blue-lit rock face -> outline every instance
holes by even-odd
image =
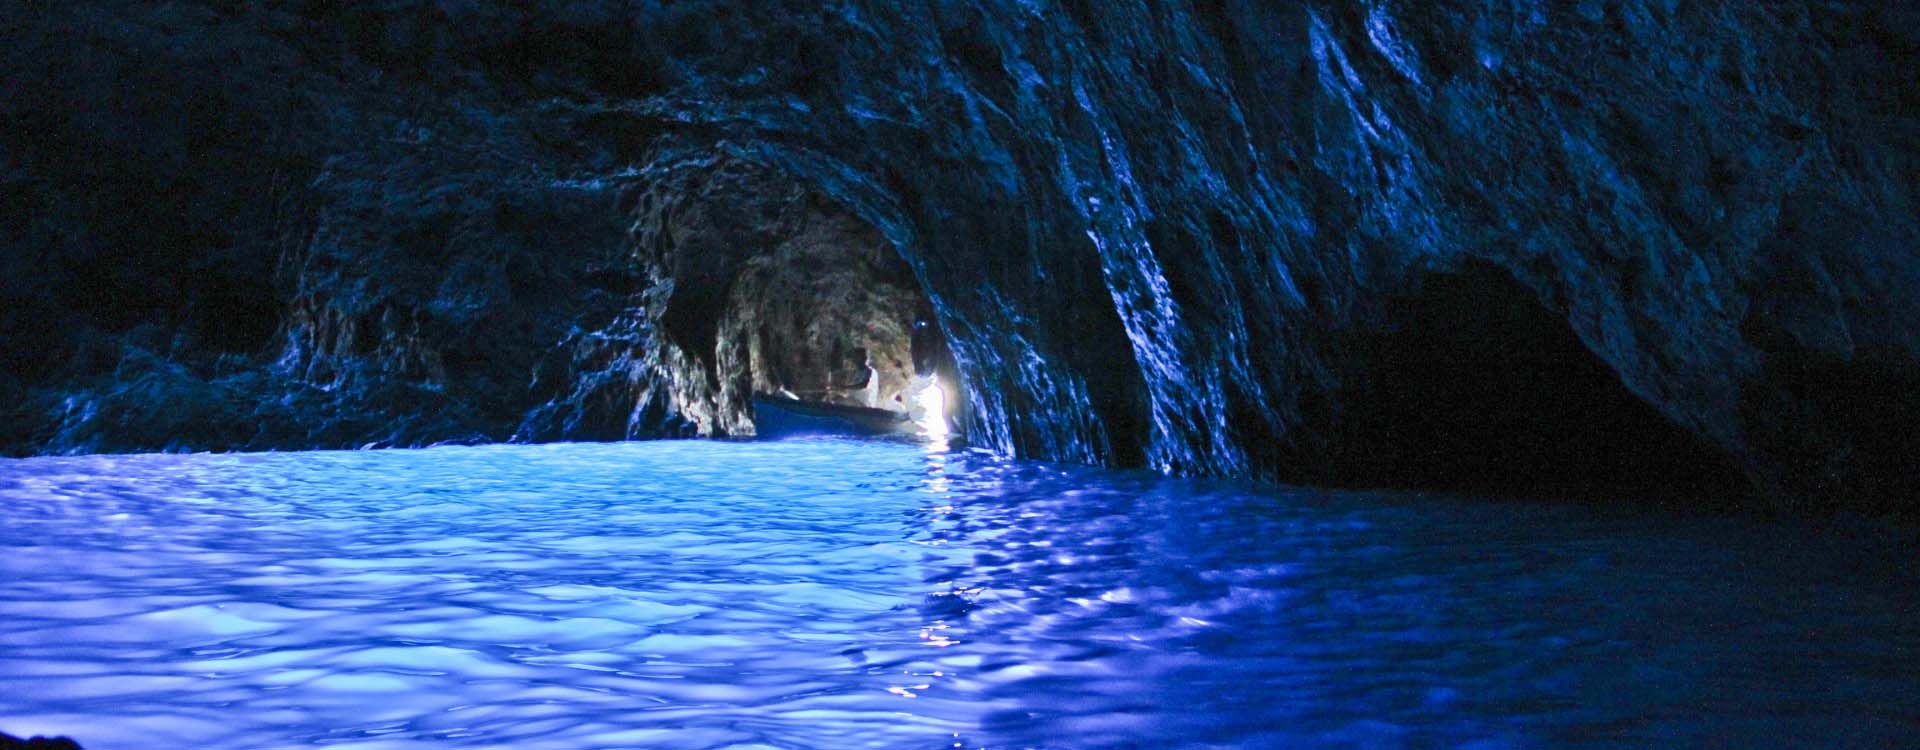
[[[1336,483],[1539,489],[1544,475],[1572,491],[1621,488],[1623,477],[1714,499],[1753,492],[1771,502],[1904,509],[1917,492],[1912,424],[1920,415],[1920,225],[1915,224],[1917,11],[1898,3],[1203,2],[519,3],[173,3],[134,11],[101,3],[32,4],[6,32],[0,202],[16,217],[5,230],[6,443],[13,452],[154,448],[296,447],[681,434],[700,355],[663,338],[664,298],[696,282],[663,263],[693,216],[755,216],[776,192],[798,190],[890,242],[934,308],[964,385],[963,431],[975,443],[1033,456]],[[748,164],[763,177],[730,183],[704,179],[726,164]],[[764,244],[791,228],[774,221],[731,228]]]

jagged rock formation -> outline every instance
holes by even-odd
[[[859,257],[933,307],[967,397],[961,426],[973,442],[1035,456],[1338,483],[1530,489],[1547,474],[1568,485],[1626,491],[1690,486],[1713,498],[1750,492],[1775,503],[1909,510],[1920,489],[1913,424],[1920,418],[1920,148],[1920,11],[1898,3],[1603,0],[1557,3],[1180,0],[1168,2],[536,2],[513,4],[195,1],[128,9],[106,2],[17,3],[5,14],[0,186],[7,268],[0,286],[9,451],[316,446],[660,435],[741,423],[722,390],[746,373],[698,336],[675,340],[676,310],[743,304],[770,281],[745,264],[735,298],[663,264],[659,241],[712,242],[681,230],[732,213],[752,258],[818,245],[791,221],[795,211],[838,221],[831,253]]]

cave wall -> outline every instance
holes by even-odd
[[[31,222],[8,222],[5,324],[11,452],[163,447],[286,447],[459,439],[612,438],[689,432],[689,399],[658,326],[657,206],[709,191],[708,205],[781,205],[768,190],[813,194],[880,234],[931,300],[965,382],[967,436],[978,444],[1031,456],[1282,479],[1338,475],[1343,412],[1376,371],[1397,304],[1431,280],[1490,266],[1558,320],[1630,394],[1734,464],[1754,494],[1777,505],[1909,508],[1920,487],[1911,465],[1920,333],[1920,226],[1915,201],[1920,11],[1894,2],[1127,1],[721,2],[339,3],[198,1],[137,9],[104,2],[13,3],[6,20],[5,118],[0,204]],[[178,411],[128,416],[157,394],[177,394]],[[770,214],[714,232],[772,232],[782,219]],[[238,408],[258,432],[208,429]],[[778,178],[715,179],[724,163]]]

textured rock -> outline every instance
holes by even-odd
[[[10,450],[277,447],[663,435],[740,422],[724,379],[690,386],[722,353],[665,345],[672,295],[699,282],[661,264],[658,241],[700,221],[753,238],[754,252],[809,244],[792,213],[839,217],[841,236],[884,238],[932,306],[965,386],[963,429],[973,442],[1032,456],[1315,481],[1527,489],[1566,465],[1585,489],[1652,483],[1717,497],[1751,492],[1776,504],[1912,509],[1920,400],[1920,227],[1915,202],[1920,11],[1895,2],[1566,2],[1083,2],[444,3],[200,2],[129,9],[108,2],[16,3],[6,17],[0,139],[0,203],[9,214],[1,328]],[[1496,324],[1518,338],[1478,347],[1458,327]],[[1485,450],[1417,450],[1467,427]],[[1469,405],[1507,401],[1541,407],[1478,421]],[[742,297],[771,282],[748,271]],[[685,303],[722,304],[715,288]]]

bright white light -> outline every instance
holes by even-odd
[[[949,431],[945,394],[935,375],[930,375],[926,385],[920,389],[916,397],[916,405],[920,413],[917,420],[926,435],[930,438],[938,440],[947,438]]]

